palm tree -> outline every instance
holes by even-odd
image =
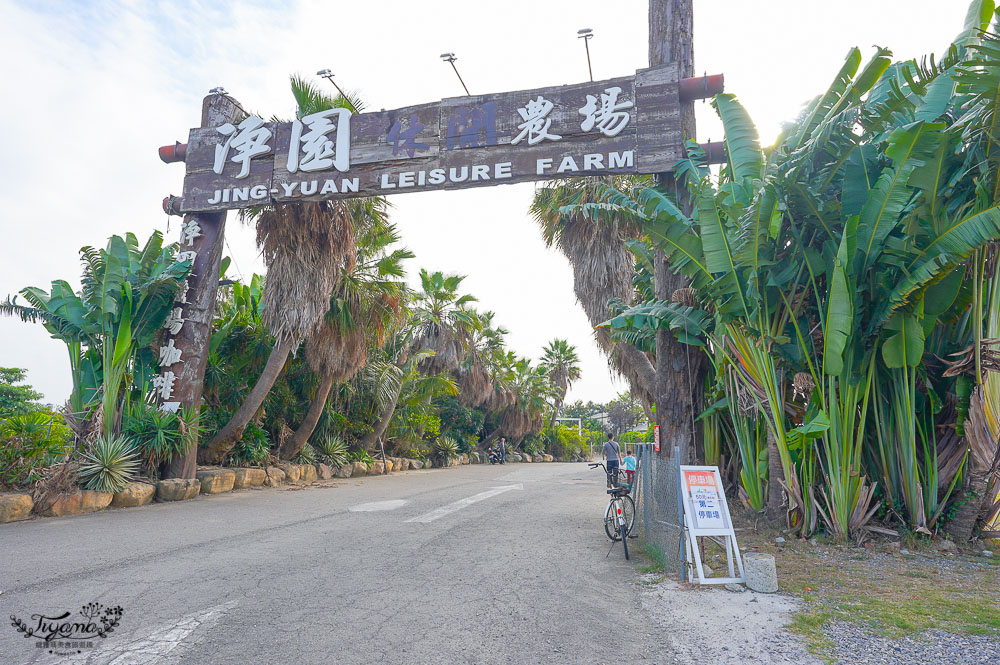
[[[544,349],[541,365],[556,391],[553,411],[548,427],[553,427],[570,385],[581,377],[581,370],[575,346],[570,345],[567,340],[553,339]]]
[[[357,238],[357,263],[354,270],[343,274],[330,298],[330,307],[322,324],[306,343],[306,358],[314,373],[320,377],[320,382],[306,415],[297,430],[281,444],[279,457],[290,460],[304,447],[319,421],[334,383],[351,379],[365,364],[370,348],[382,346],[393,325],[401,320],[406,296],[403,261],[414,256],[408,249],[397,249],[390,252],[389,247],[400,239],[394,226],[384,223],[385,199],[364,199],[352,202],[352,206],[368,206],[369,212],[352,211],[354,220],[365,216],[375,219],[382,218],[380,223],[369,226]]]
[[[641,236],[640,226],[627,216],[605,215],[597,221],[589,215],[567,211],[566,207],[598,202],[607,184],[626,189],[651,181],[631,176],[618,176],[611,178],[579,178],[555,182],[536,190],[530,212],[540,227],[546,246],[556,246],[569,259],[574,275],[574,291],[591,324],[595,327],[609,318],[609,302],[616,299],[630,305],[635,302],[633,279],[635,271],[635,258],[628,245]],[[627,379],[632,390],[650,408],[655,402],[656,372],[649,355],[629,343],[614,340],[606,328],[595,328],[595,338],[616,371]]]
[[[515,396],[513,402],[503,410],[500,420],[500,431],[511,440],[512,446],[517,446],[528,436],[538,434],[545,424],[544,415],[549,399],[554,396],[554,390],[545,369],[540,366],[533,366],[528,358],[518,358],[513,365],[512,391]]]
[[[415,325],[413,336],[414,349],[429,350],[435,352],[421,363],[421,370],[428,374],[435,374],[445,371],[458,372],[470,348],[472,335],[481,323],[475,312],[465,306],[477,300],[471,295],[460,295],[458,291],[465,276],[457,275],[444,275],[441,271],[430,273],[425,269],[420,269],[421,290],[416,294],[413,310]]]
[[[228,422],[199,453],[201,463],[218,464],[242,436],[242,432],[254,417],[283,368],[290,354],[321,322],[329,308],[330,295],[342,274],[353,270],[356,259],[352,208],[344,201],[321,201],[268,206],[247,214],[257,225],[257,241],[268,269],[261,305],[264,321],[276,342],[260,377],[240,407]],[[358,108],[358,102],[341,97],[332,98],[302,79],[292,76],[291,87],[296,100],[298,117],[332,108]]]

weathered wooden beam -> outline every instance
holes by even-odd
[[[181,363],[174,365],[175,380],[170,401],[179,402],[182,409],[195,410],[200,407],[223,250],[226,211],[196,213],[183,216],[185,224],[197,223],[201,234],[190,245],[182,244],[182,250],[195,252],[185,300],[174,305],[180,307],[184,322],[173,338],[175,348],[181,351]],[[201,127],[217,127],[228,122],[237,124],[245,117],[245,113],[236,101],[224,94],[211,94],[203,100]],[[193,442],[189,449],[165,463],[162,470],[164,478],[194,478],[197,465],[197,442]],[[164,202],[165,209],[172,199],[176,202],[176,197],[168,197]]]
[[[682,103],[711,97],[724,91],[724,77],[722,74],[699,77],[683,78],[679,80],[678,85],[679,98]]]
[[[699,436],[695,425],[701,384],[701,354],[691,352],[690,347],[678,341],[670,331],[662,330],[656,334],[656,419],[659,426],[662,456],[670,456],[677,450],[682,464],[692,461]],[[649,63],[651,67],[674,62],[681,79],[693,77],[693,0],[649,0]],[[670,300],[676,290],[689,286],[689,281],[681,274],[670,270],[662,251],[656,251],[654,265],[654,289],[657,300]],[[684,140],[697,138],[693,100],[680,103],[680,126]],[[676,191],[681,208],[686,211],[691,207],[686,187],[676,186],[672,173],[664,173],[659,180],[665,189]]]

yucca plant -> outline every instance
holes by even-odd
[[[271,454],[269,435],[264,429],[254,422],[250,422],[245,430],[242,437],[235,445],[230,454],[229,458],[231,463],[238,466],[261,466],[267,462]]]
[[[315,464],[317,460],[316,452],[312,445],[307,443],[302,448],[294,457],[293,461],[298,464]]]
[[[316,452],[322,460],[335,467],[342,466],[348,462],[348,449],[346,444],[342,438],[334,435],[329,435],[320,439],[313,444]]]
[[[459,445],[452,437],[442,436],[437,439],[434,443],[434,452],[436,457],[442,464],[446,464],[459,455]]]
[[[85,488],[103,492],[119,493],[126,488],[139,469],[139,454],[132,440],[125,436],[102,436],[93,443],[90,450],[82,454],[79,469],[79,479]]]

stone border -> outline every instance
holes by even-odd
[[[391,472],[450,467],[471,464],[485,464],[485,456],[477,450],[470,454],[463,453],[445,463],[387,456],[384,464],[380,459],[369,465],[363,462],[351,462],[335,468],[324,463],[308,464],[279,463],[265,468],[251,467],[198,467],[194,479],[133,480],[123,492],[115,494],[82,489],[64,494],[42,505],[36,505],[30,494],[21,492],[0,493],[0,524],[30,519],[39,516],[65,516],[97,512],[110,508],[140,507],[151,503],[189,500],[199,496],[226,493],[239,490],[286,485],[302,486],[333,479],[342,479],[381,475],[386,468]],[[531,455],[524,453],[513,452],[508,455],[508,463],[532,463],[557,461],[550,455]]]

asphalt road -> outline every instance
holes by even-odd
[[[254,490],[74,517],[42,519],[0,526],[0,665],[23,663],[80,663],[108,665],[292,663],[561,664],[668,662],[667,641],[639,603],[635,567],[639,561],[625,562],[618,544],[609,556],[601,517],[606,500],[602,475],[581,463],[461,467],[328,482],[323,486]],[[69,656],[48,653],[7,623],[9,614],[33,625],[32,614],[56,615],[95,602],[124,608],[119,628],[90,648]]]

